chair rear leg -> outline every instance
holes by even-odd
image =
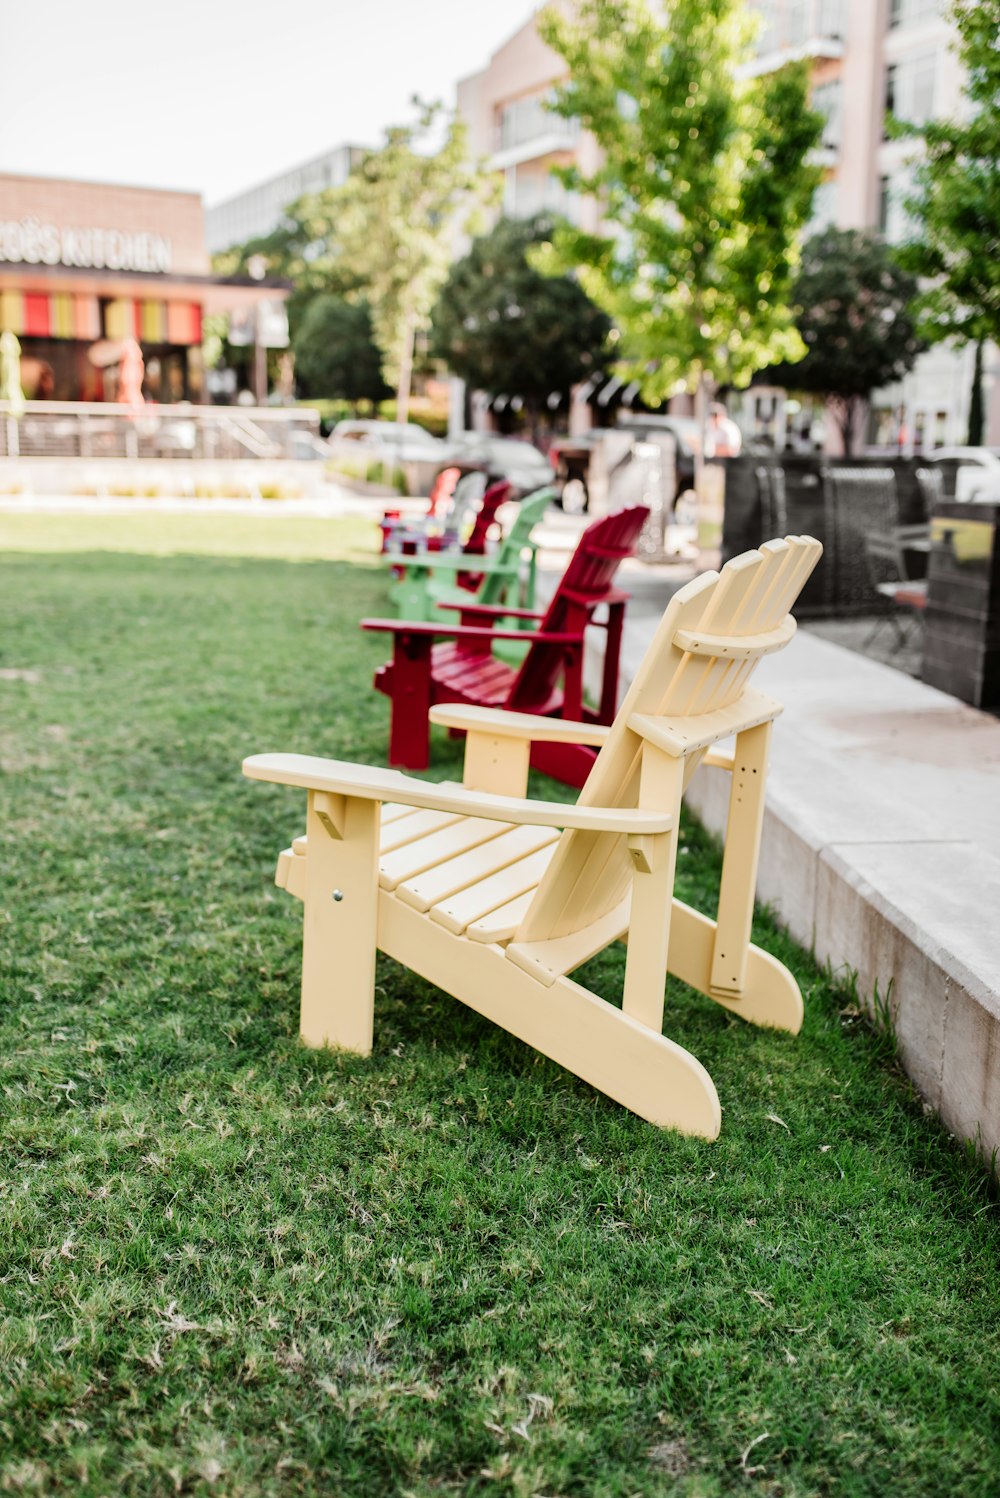
[[[379,803],[333,795],[325,792],[310,792],[308,798],[300,1033],[307,1046],[331,1046],[365,1055],[371,1052],[373,1035],[374,989],[377,932]]]
[[[768,722],[737,735],[731,779],[730,798],[710,984],[712,996],[737,999],[745,986],[765,799],[765,786],[772,723]]]
[[[429,724],[428,715],[431,704],[431,640],[425,636],[408,635],[402,631],[395,639],[392,675],[389,761],[391,765],[414,769],[426,769],[429,762]]]

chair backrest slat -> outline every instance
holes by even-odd
[[[599,603],[612,593],[617,572],[622,560],[633,555],[640,532],[649,512],[646,506],[635,506],[605,517],[593,523],[584,531],[550,602],[540,626],[541,633],[560,633],[566,630],[571,611],[578,613]],[[506,705],[528,711],[544,701],[555,691],[563,667],[564,657],[561,647],[535,641],[527,652]]]
[[[470,555],[484,555],[490,530],[496,522],[497,512],[501,505],[506,502],[512,491],[512,485],[507,481],[498,481],[486,489],[475,515],[471,532],[463,547],[463,551]]]
[[[745,688],[763,652],[763,648],[738,660],[694,655],[679,648],[675,638],[678,630],[702,630],[715,636],[731,636],[734,642],[778,628],[820,555],[820,544],[807,537],[788,537],[733,560],[719,573],[706,573],[684,587],[671,600],[579,798],[582,805],[637,806],[642,740],[627,726],[630,716],[692,716],[734,703]],[[576,831],[565,832],[516,936],[517,941],[548,939],[579,930],[617,906],[629,889],[633,871],[624,837]],[[685,771],[690,775],[703,755],[695,753]]]
[[[531,540],[531,534],[536,524],[540,523],[549,505],[555,498],[555,490],[543,489],[529,496],[521,502],[515,519],[497,552],[497,570],[488,574],[479,592],[477,601],[487,605],[499,602],[505,595],[510,603],[511,599],[507,592],[511,579],[506,569],[516,567],[521,553]]]

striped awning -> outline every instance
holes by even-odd
[[[91,342],[104,336],[114,339],[133,337],[143,344],[195,345],[201,342],[202,308],[196,303],[124,298],[115,299],[106,305],[103,330],[100,305],[97,296],[72,293],[56,293],[0,289],[0,331],[9,330],[20,337],[65,338]]]

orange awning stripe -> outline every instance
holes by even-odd
[[[96,296],[78,296],[73,297],[74,330],[72,336],[80,340],[93,341],[99,338],[101,333],[99,304]]]
[[[201,342],[201,308],[199,304],[172,302],[167,304],[167,342],[176,345],[193,345]]]

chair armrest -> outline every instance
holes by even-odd
[[[579,743],[599,747],[604,743],[610,731],[610,727],[575,721],[548,718],[542,716],[456,703],[434,705],[429,712],[430,721],[438,725],[462,731],[543,742]]]
[[[442,811],[510,823],[626,834],[656,834],[669,831],[675,823],[672,813],[649,809],[584,807],[480,792],[424,782],[397,771],[296,754],[268,754],[251,756],[243,762],[242,771],[248,778],[368,800],[406,804],[416,808]]]
[[[541,619],[545,617],[544,611],[540,611],[495,605],[479,605],[472,598],[468,603],[441,601],[436,604],[438,609],[469,612],[473,611],[484,616],[503,617],[513,617],[529,619]],[[478,571],[483,570],[477,565],[475,569],[469,567],[465,569]]]
[[[497,630],[486,626],[481,627],[429,624],[397,620],[365,619],[360,622],[363,629],[422,637],[445,637],[449,639],[511,640],[522,644],[539,642],[566,645],[581,645],[584,638],[582,633],[558,632],[534,632]]]
[[[499,572],[516,573],[516,563],[498,565],[495,553],[473,554],[461,552],[434,552],[416,554],[380,553],[380,561],[387,567],[404,568],[408,571],[436,571],[468,572],[477,574],[489,574]],[[500,613],[513,611],[499,609]]]
[[[562,596],[572,602],[593,608],[603,604],[611,605],[624,604],[630,601],[632,594],[618,589],[612,589],[599,596],[569,588],[563,588],[561,592]]]
[[[685,717],[658,717],[634,713],[628,720],[628,727],[648,742],[668,755],[679,758],[708,747],[720,740],[773,720],[784,710],[782,704],[757,691],[747,689],[737,701],[723,708]]]

